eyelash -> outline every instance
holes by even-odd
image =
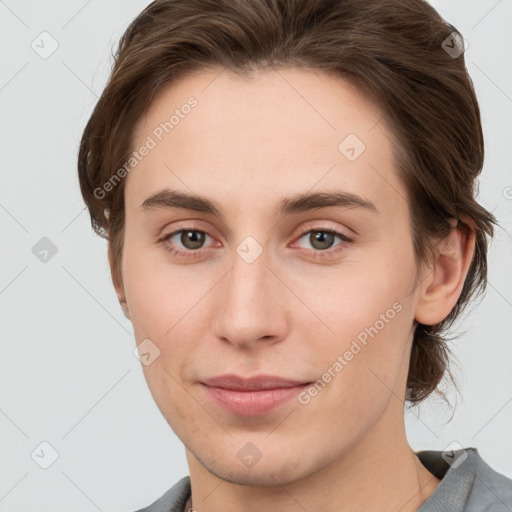
[[[338,231],[327,228],[308,228],[298,236],[297,240],[299,240],[305,235],[314,232],[318,232],[331,234],[340,238],[342,242],[334,247],[342,247],[337,249],[314,250],[310,256],[314,258],[326,258],[333,257],[345,249],[345,245],[353,242],[354,239]],[[169,246],[166,242],[175,235],[187,231],[199,232],[209,236],[205,231],[191,227],[185,227],[166,235],[158,240],[158,242],[163,244],[166,250],[174,256],[189,258],[196,258],[201,256],[201,248],[196,250],[182,250],[169,247]]]

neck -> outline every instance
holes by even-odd
[[[382,512],[415,512],[437,487],[441,481],[425,468],[408,445],[403,421],[400,428],[388,424],[384,421],[375,426],[357,445],[349,450],[333,463],[305,477],[283,485],[276,481],[276,486],[252,486],[235,484],[217,477],[209,471],[187,450],[192,490],[192,506],[199,512],[268,512],[280,509],[289,512],[302,512],[306,510],[321,510],[325,512],[359,512],[363,510],[378,510]]]

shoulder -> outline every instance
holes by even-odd
[[[137,512],[182,512],[185,505],[190,495],[191,491],[190,477],[186,476],[180,480],[162,496],[146,508],[138,510]]]
[[[510,505],[512,501],[512,480],[489,466],[474,447],[464,449],[445,451],[425,451],[416,453],[425,467],[432,473],[441,479],[441,483],[420,508],[420,512],[436,512],[448,509],[458,512],[510,512]]]
[[[490,510],[494,512],[502,512],[509,511],[512,503],[512,480],[490,467],[475,448],[474,451],[467,459],[474,465],[475,475],[474,483],[469,496],[467,504],[467,512]]]

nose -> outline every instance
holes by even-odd
[[[231,268],[217,288],[216,300],[218,305],[214,314],[213,327],[213,333],[217,338],[241,348],[260,346],[263,340],[267,345],[277,343],[285,338],[289,318],[284,286],[276,276],[276,270],[269,268],[269,260],[264,252],[253,261],[244,258],[243,252],[239,253],[234,251]]]

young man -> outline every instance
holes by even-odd
[[[476,292],[485,288],[487,243],[497,220],[475,201],[473,185],[483,165],[483,142],[478,105],[465,65],[459,34],[422,0],[318,1],[307,0],[157,1],[145,9],[124,33],[110,80],[84,131],[79,157],[80,184],[95,230],[108,239],[113,282],[124,312],[132,321],[146,380],[159,409],[185,446],[190,473],[145,511],[195,510],[209,512],[288,510],[423,512],[444,511],[511,510],[512,482],[489,467],[473,447],[449,452],[433,451],[413,452],[407,441],[404,424],[404,400],[417,404],[435,391],[448,366],[444,333]]]

